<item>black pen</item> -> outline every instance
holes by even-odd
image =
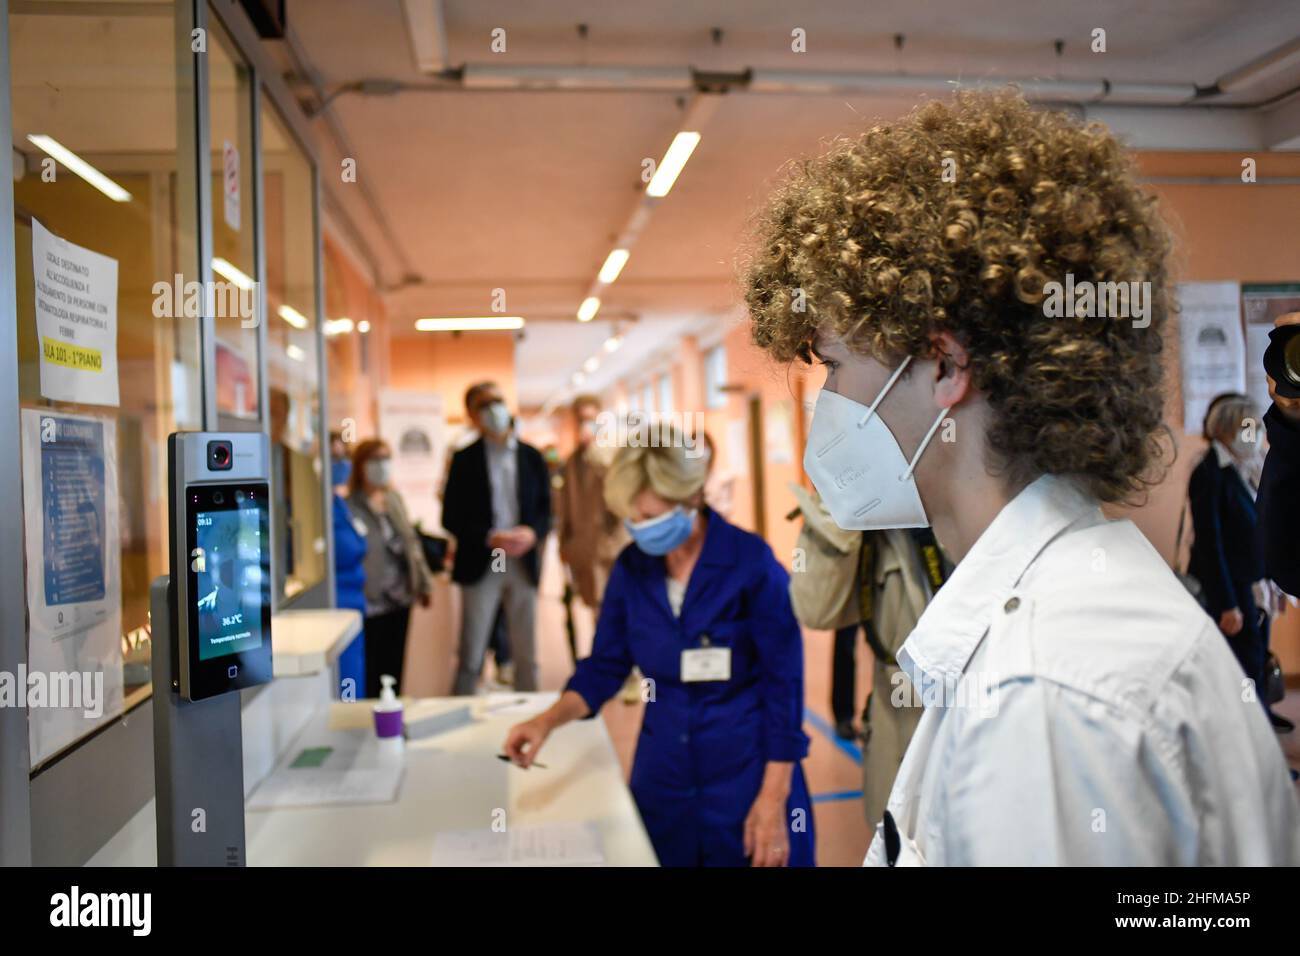
[[[497,758],[503,761],[513,763],[513,762],[509,756],[504,754],[498,754]],[[543,764],[535,762],[529,766],[533,767],[537,767],[541,769],[547,769],[547,766]],[[521,769],[529,769],[527,766]]]

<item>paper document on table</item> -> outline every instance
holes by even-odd
[[[505,832],[497,832],[489,829],[443,832],[436,834],[431,863],[436,866],[533,866],[600,865],[605,862],[601,834],[594,823],[553,823],[511,828]]]
[[[405,767],[400,759],[368,752],[367,748],[339,748],[328,746],[309,746],[292,751],[289,760],[283,763],[262,782],[247,801],[247,810],[265,810],[295,807],[354,805],[389,803],[396,801]]]

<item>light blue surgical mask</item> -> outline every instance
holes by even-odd
[[[511,415],[506,405],[502,402],[497,401],[489,404],[482,410],[482,419],[484,427],[495,434],[504,434],[509,430],[511,423]]]
[[[634,522],[625,519],[624,523],[634,542],[642,551],[649,555],[662,556],[678,547],[688,539],[693,530],[696,511],[679,505],[670,511],[642,522]]]
[[[351,472],[351,463],[348,459],[332,460],[331,467],[331,480],[333,485],[337,486],[346,484],[350,478]]]

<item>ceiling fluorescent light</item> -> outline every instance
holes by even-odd
[[[346,317],[341,317],[334,320],[326,320],[323,331],[326,336],[332,336],[340,334],[349,333],[353,330],[354,325],[351,319]]]
[[[214,272],[218,274],[242,290],[252,290],[255,284],[254,280],[227,260],[220,257],[214,257],[211,264]]]
[[[295,344],[290,343],[286,348],[286,353],[289,358],[300,362],[305,361],[306,355],[303,349]]]
[[[86,161],[51,137],[41,134],[29,134],[26,139],[115,202],[126,202],[131,200],[132,196],[127,190],[106,176]]]
[[[630,257],[630,250],[623,248],[616,248],[610,252],[598,275],[599,281],[604,284],[612,284],[618,277]]]
[[[357,325],[358,332],[362,334],[367,334],[371,328],[370,321],[362,319]]]
[[[302,314],[290,306],[286,305],[281,305],[277,310],[280,317],[294,328],[301,330],[307,329],[310,324],[307,318]]]
[[[440,73],[447,69],[447,39],[441,0],[403,0],[403,5],[408,35],[410,40],[417,69],[424,74]]]
[[[577,317],[579,321],[586,322],[595,317],[601,305],[601,300],[595,296],[589,296],[581,304],[577,312]]]
[[[646,190],[647,194],[652,197],[662,197],[667,195],[701,139],[700,132],[682,131],[677,134],[660,163]]]
[[[418,331],[447,331],[451,332],[462,331],[507,331],[521,329],[525,323],[524,318],[517,316],[491,316],[487,317],[467,317],[423,318],[416,321],[415,326]]]
[[[604,350],[608,353],[613,353],[621,346],[622,342],[621,336],[613,335],[606,339],[604,343]]]

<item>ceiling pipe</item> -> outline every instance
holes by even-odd
[[[826,72],[755,69],[729,73],[701,71],[686,67],[582,67],[553,65],[465,64],[461,82],[463,89],[496,91],[743,92],[762,94],[855,95],[915,93],[945,94],[956,88],[989,88],[1015,84],[1033,101],[1104,102],[1114,105],[1180,105],[1195,100],[1198,90],[1194,84],[1127,83],[1104,80],[1071,80],[1034,77],[983,77],[960,79],[942,75],[851,72]]]
[[[1300,37],[1296,37],[1279,47],[1218,78],[1213,87],[1216,91],[1223,93],[1238,93],[1251,89],[1263,82],[1294,69],[1300,61]]]
[[[686,67],[645,67],[487,64],[465,64],[461,83],[466,90],[509,91],[600,91],[691,92],[695,87],[692,68]]]
[[[701,71],[686,67],[600,67],[529,65],[468,64],[456,69],[446,69],[432,82],[412,83],[390,80],[362,80],[343,84],[322,97],[318,113],[342,95],[387,96],[405,93],[456,92],[509,92],[736,93],[775,95],[945,95],[956,89],[992,89],[1015,84],[1031,101],[1093,103],[1136,106],[1180,106],[1204,99],[1208,91],[1193,84],[1167,84],[1013,77],[955,78],[941,75],[769,70],[747,70],[739,72]]]

